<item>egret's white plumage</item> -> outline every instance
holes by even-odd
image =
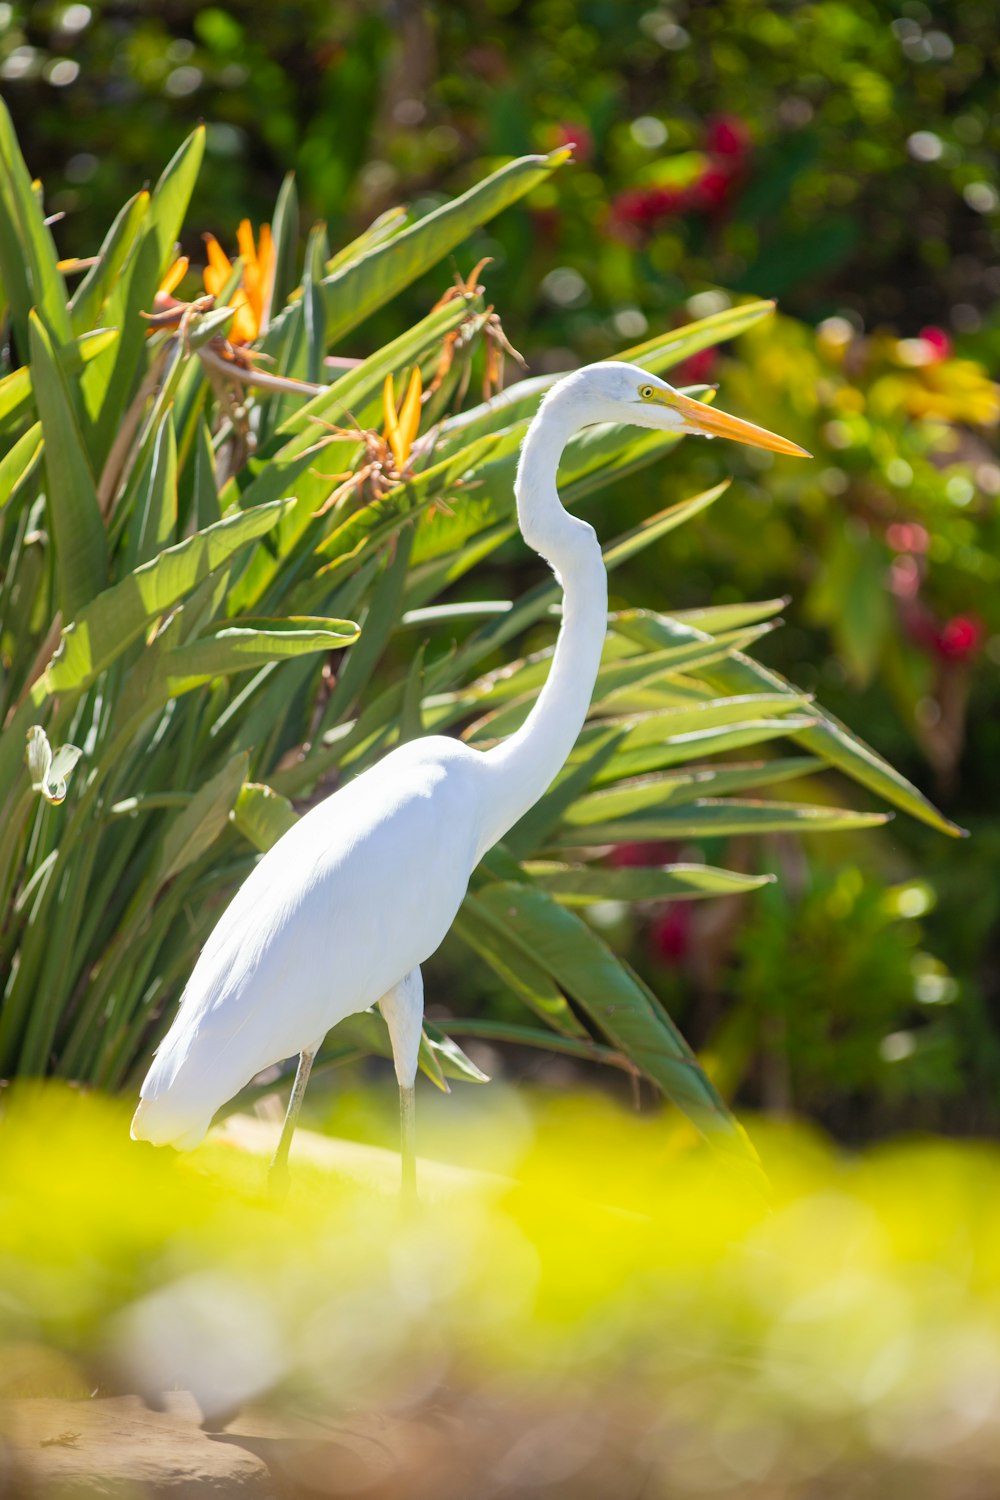
[[[267,852],[232,900],[205,947],[144,1083],[132,1128],[134,1138],[186,1148],[199,1143],[215,1111],[267,1065],[300,1052],[305,1064],[302,1089],[316,1048],[335,1023],[379,1002],[388,1022],[399,1084],[408,1098],[414,1082],[423,1009],[419,965],[438,947],[454,919],[477,861],[547,789],[571,750],[587,713],[606,633],[607,577],[593,528],[563,510],[555,485],[559,456],[569,437],[582,426],[604,421],[730,437],[783,452],[803,452],[794,445],[692,400],[634,366],[610,361],[575,372],[549,391],[524,440],[515,486],[521,534],[554,568],[564,590],[563,618],[550,675],[523,727],[497,747],[480,752],[447,737],[431,736],[404,744],[309,812]]]

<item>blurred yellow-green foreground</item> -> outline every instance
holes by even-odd
[[[249,1403],[277,1414],[307,1412],[337,1431],[385,1432],[379,1464],[369,1474],[330,1463],[301,1493],[457,1497],[474,1495],[617,1496],[990,1496],[1000,1493],[1000,1154],[993,1148],[926,1142],[846,1158],[802,1132],[754,1129],[771,1184],[770,1201],[657,1119],[633,1117],[594,1100],[527,1103],[501,1094],[487,1122],[456,1103],[451,1132],[490,1174],[423,1163],[423,1203],[415,1220],[401,1218],[391,1161],[369,1148],[343,1146],[343,1167],[310,1161],[306,1133],[288,1202],[280,1210],[265,1197],[263,1160],[237,1145],[231,1126],[187,1158],[131,1144],[124,1110],[94,1095],[26,1085],[7,1094],[0,1143],[0,1389],[8,1415],[26,1398],[104,1395],[188,1389],[211,1417]],[[223,1441],[238,1442],[243,1416],[236,1414]],[[73,1448],[77,1432],[46,1440]]]

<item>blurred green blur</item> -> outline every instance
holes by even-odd
[[[424,1200],[415,1219],[401,1217],[392,1157],[358,1166],[350,1147],[332,1144],[332,1166],[310,1162],[304,1137],[288,1204],[278,1209],[263,1195],[263,1163],[222,1132],[189,1158],[130,1145],[123,1108],[55,1086],[20,1086],[6,1098],[0,1144],[0,1387],[6,1424],[27,1397],[97,1395],[76,1408],[84,1432],[89,1410],[117,1391],[191,1390],[208,1416],[245,1406],[290,1420],[303,1412],[351,1427],[379,1415],[391,1460],[352,1480],[334,1466],[304,1494],[463,1494],[478,1462],[488,1494],[695,1494],[902,1494],[917,1497],[992,1493],[1000,1471],[1000,1158],[995,1149],[914,1142],[849,1159],[803,1130],[755,1129],[772,1185],[767,1197],[657,1118],[642,1120],[589,1098],[498,1095],[475,1127],[476,1153],[490,1174],[422,1162]],[[229,1441],[248,1429],[246,1411],[228,1422]]]

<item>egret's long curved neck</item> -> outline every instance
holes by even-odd
[[[579,422],[558,386],[547,398],[528,430],[522,449],[515,484],[518,520],[525,541],[551,565],[563,589],[563,615],[552,666],[537,700],[523,726],[500,745],[482,755],[488,778],[485,821],[478,852],[484,853],[543,795],[569,756],[586,717],[601,658],[607,623],[607,578],[599,544],[591,526],[565,512],[556,489],[556,476],[560,455]]]

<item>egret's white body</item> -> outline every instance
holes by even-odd
[[[548,393],[525,438],[516,483],[519,524],[526,541],[552,565],[564,589],[563,620],[549,677],[523,726],[499,746],[480,752],[448,737],[430,736],[404,744],[309,812],[266,853],[231,901],[197,962],[174,1021],[142,1086],[131,1134],[136,1138],[186,1148],[199,1143],[217,1110],[264,1067],[299,1053],[303,1059],[283,1139],[285,1152],[312,1057],[328,1030],[344,1018],[378,1003],[388,1023],[398,1081],[405,1097],[412,1099],[423,1010],[419,967],[444,940],[478,860],[546,790],[569,754],[586,717],[606,633],[607,585],[600,548],[592,527],[564,511],[556,490],[556,465],[567,439],[581,427],[601,420],[727,437],[797,454],[796,446],[688,398],[633,366],[612,362],[588,367],[562,380]]]

